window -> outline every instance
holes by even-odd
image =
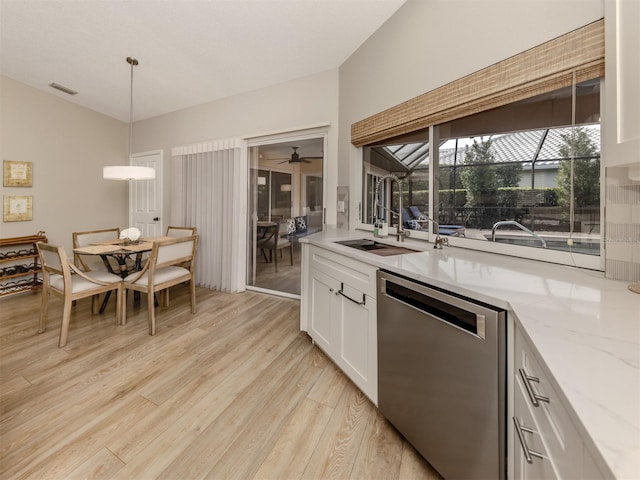
[[[463,225],[468,237],[525,246],[599,255],[600,251],[600,147],[600,129],[598,124],[575,127],[562,127],[448,140],[440,148],[440,163],[438,188],[439,202],[438,219],[440,224]]]
[[[601,246],[600,223],[600,80],[597,79],[439,125],[432,128],[434,138],[430,138],[428,129],[364,148],[363,189],[363,223],[373,223],[374,217],[387,219],[395,227],[399,218],[414,237],[427,238],[437,222],[440,234],[460,237],[456,245],[578,265],[577,258],[587,256],[599,258]],[[403,211],[398,212],[398,188],[384,184],[379,187],[379,201],[382,207],[375,211],[375,186],[378,178],[391,173],[404,180]],[[599,262],[585,260],[582,266],[599,269]],[[386,208],[394,210],[395,223],[388,218]],[[550,252],[564,252],[570,255],[562,257]],[[432,153],[429,145],[439,145]],[[433,170],[430,186],[430,166]]]
[[[403,206],[414,205],[428,212],[429,196],[428,182],[429,172],[429,146],[428,131],[422,131],[407,137],[399,138],[396,142],[364,149],[363,206],[365,223],[373,224],[376,218],[388,222],[390,226],[397,226],[398,218],[402,218],[405,223],[408,219],[405,212],[399,212],[399,192],[397,183],[381,178],[386,175],[392,174],[404,180],[403,195]],[[379,204],[376,210],[376,196]]]

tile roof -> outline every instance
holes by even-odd
[[[492,136],[492,150],[496,163],[521,162],[528,167],[535,158],[537,165],[557,165],[560,159],[559,148],[566,143],[561,136],[571,134],[572,127],[557,128],[523,131]],[[388,153],[412,170],[427,166],[429,161],[429,143],[414,143],[412,144],[396,145],[384,147]],[[600,151],[600,124],[579,126],[586,131],[588,136],[597,149],[598,155]],[[455,148],[440,148],[440,165],[454,165],[454,158]],[[455,164],[464,164],[464,157],[468,146],[457,148]],[[544,140],[540,149],[540,143],[544,136]]]

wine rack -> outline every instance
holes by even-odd
[[[36,246],[36,242],[47,242],[47,238],[41,233],[36,235],[20,237],[4,238],[0,239],[0,296],[8,295],[42,287],[41,266],[39,260],[38,252]]]

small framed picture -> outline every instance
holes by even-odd
[[[16,196],[4,195],[4,211],[3,220],[4,222],[25,221],[31,221],[33,217],[32,202],[32,195],[22,196]]]
[[[4,172],[3,179],[3,185],[6,187],[32,187],[32,177],[33,163],[25,161],[18,161],[4,160],[3,171]]]

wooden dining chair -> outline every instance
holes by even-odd
[[[196,313],[195,270],[195,260],[199,236],[194,235],[155,242],[148,260],[142,269],[127,276],[124,280],[124,290],[133,290],[147,294],[148,323],[150,335],[155,335],[155,315],[154,294],[160,291],[160,303],[168,307],[168,295],[163,295],[163,292],[168,292],[169,287],[185,282],[190,282],[191,313]],[[123,309],[122,323],[126,324],[126,309]]]
[[[197,233],[197,227],[189,227],[167,226],[166,236],[173,237],[180,237],[196,235]]]
[[[59,348],[64,347],[67,342],[72,302],[87,297],[92,297],[92,314],[97,314],[99,306],[99,294],[116,290],[117,297],[116,306],[116,324],[122,323],[123,313],[123,284],[120,276],[104,271],[94,271],[84,272],[78,267],[70,262],[63,247],[38,242],[37,247],[41,263],[43,283],[42,288],[42,302],[38,333],[43,333],[46,329],[46,324],[49,301],[51,293],[62,297],[64,303],[62,320],[59,341]]]
[[[177,238],[182,237],[196,235],[197,233],[197,227],[189,227],[167,226],[166,236],[171,237]],[[188,268],[188,265],[185,264],[184,266]]]
[[[74,232],[72,233],[73,245],[73,249],[103,242],[110,241],[119,239],[120,232],[120,228],[112,228],[108,229]],[[108,271],[101,257],[94,255],[82,255],[74,253],[74,264],[85,272],[92,271]],[[117,272],[119,268],[115,261],[111,260],[112,272]]]
[[[271,226],[266,227],[264,237],[257,240],[257,247],[261,250],[266,262],[270,263],[273,262],[275,266],[275,271],[278,272],[278,252],[282,256],[282,251],[287,247],[290,251],[290,262],[293,266],[293,243],[289,238],[281,236],[280,225],[277,223]],[[267,252],[269,252],[269,257],[267,258]]]

